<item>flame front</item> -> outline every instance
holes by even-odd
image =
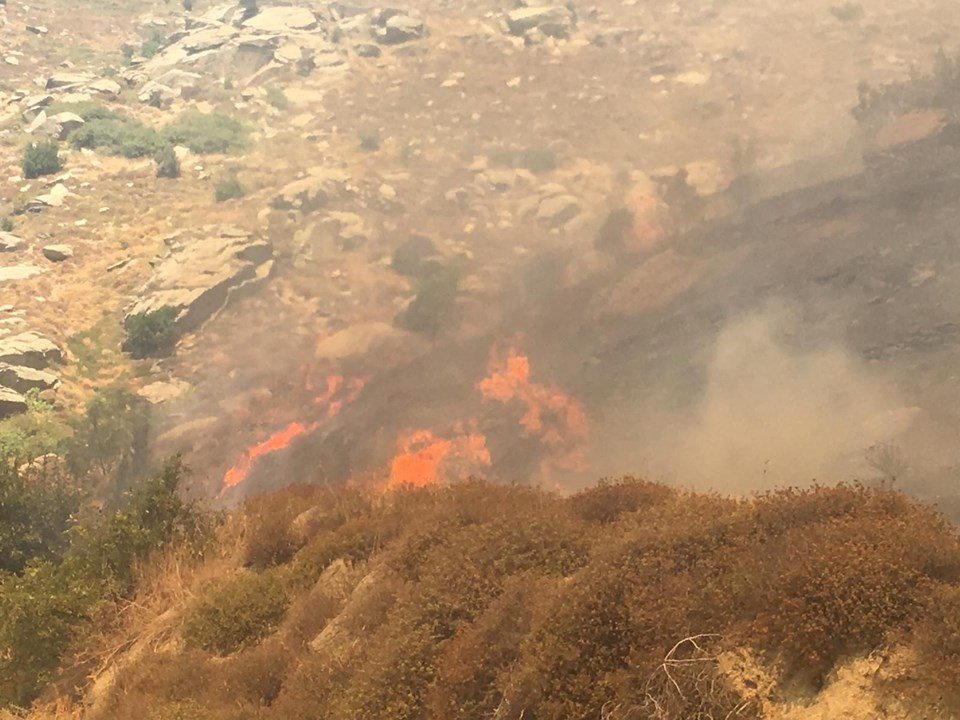
[[[484,435],[478,432],[465,432],[458,426],[452,439],[438,438],[431,430],[418,430],[410,433],[399,440],[400,451],[392,460],[387,488],[404,486],[423,487],[439,484],[452,476],[465,477],[476,467],[490,465],[491,460]]]
[[[305,425],[298,422],[294,422],[272,435],[268,439],[249,448],[238,463],[226,472],[224,478],[224,490],[237,485],[244,481],[249,474],[255,462],[258,458],[285,448],[297,437],[310,432],[318,427],[319,423]]]
[[[490,365],[489,375],[476,385],[485,399],[506,404],[515,401],[524,409],[519,422],[527,433],[536,436],[553,451],[541,462],[541,473],[547,478],[552,468],[582,469],[583,455],[589,434],[589,429],[585,415],[578,401],[556,388],[530,381],[531,370],[528,357],[511,348],[505,358],[494,352]]]
[[[258,458],[286,448],[294,439],[317,429],[323,422],[318,420],[310,423],[292,422],[263,441],[252,446],[245,451],[239,461],[224,474],[222,492],[243,482],[248,476]],[[330,374],[325,381],[325,390],[314,396],[314,405],[326,409],[322,412],[326,419],[336,416],[345,405],[357,398],[366,381],[360,377],[347,381],[341,374]],[[310,370],[306,369],[303,384],[308,392],[315,392],[310,377]]]

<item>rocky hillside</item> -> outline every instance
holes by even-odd
[[[667,7],[621,1],[574,5],[418,4],[386,9],[346,3],[80,3],[79,9],[50,1],[0,6],[4,46],[0,162],[6,168],[2,204],[2,413],[28,413],[31,392],[67,417],[108,384],[132,388],[153,405],[156,455],[185,450],[207,496],[283,439],[341,432],[329,419],[408,361],[447,365],[436,344],[453,344],[477,372],[459,380],[461,397],[486,375],[490,353],[529,357],[533,382],[570,396],[590,424],[621,412],[606,401],[615,388],[573,375],[555,341],[605,318],[657,311],[707,278],[724,277],[727,260],[675,242],[683,233],[769,195],[860,169],[864,145],[875,151],[939,131],[944,111],[904,104],[855,120],[859,86],[877,87],[932,68],[957,19],[949,2],[878,8],[832,4],[678,3]],[[413,436],[460,444],[458,428],[495,422],[438,409],[442,399],[401,381],[403,403],[376,410],[390,421],[373,454],[382,472]],[[547,301],[545,287],[586,288],[615,283],[587,303],[573,299],[557,334],[516,319]],[[577,346],[587,367],[630,329],[621,328]],[[576,449],[564,438],[562,453],[620,456],[595,441],[609,430],[600,426]],[[536,447],[507,452],[507,475],[541,463]],[[851,446],[895,441],[901,424],[856,437]],[[19,349],[33,343],[57,348],[28,363]],[[573,461],[544,461],[573,475],[556,482],[579,482]],[[690,357],[704,358],[717,334],[711,330]],[[801,277],[822,275],[814,252]],[[538,340],[510,348],[516,330]],[[926,258],[909,271],[932,279]],[[866,414],[896,411],[896,399]],[[623,471],[640,460],[633,456],[610,470]],[[502,417],[500,434],[516,434]]]
[[[953,1],[717,0],[568,2],[415,0],[396,6],[320,1],[0,0],[0,702],[40,718],[604,718],[948,718],[957,714],[957,533],[919,497],[958,518],[958,251],[960,16]],[[593,482],[638,471],[664,482]],[[177,452],[185,460],[157,475],[149,469]]]

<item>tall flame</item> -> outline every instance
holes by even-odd
[[[387,488],[404,486],[423,487],[440,484],[452,475],[464,476],[477,467],[490,465],[491,460],[484,435],[478,432],[466,432],[458,426],[452,439],[438,437],[431,430],[419,430],[408,433],[399,440],[400,451],[392,460]]]
[[[485,399],[506,404],[515,401],[524,409],[519,420],[520,424],[528,434],[536,436],[554,451],[541,462],[541,472],[547,476],[553,467],[568,469],[582,469],[583,455],[589,432],[586,416],[578,401],[556,388],[530,381],[531,370],[528,357],[519,353],[516,349],[510,349],[505,358],[494,352],[490,364],[489,375],[478,383],[477,387]]]

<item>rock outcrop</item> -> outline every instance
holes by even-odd
[[[51,363],[59,363],[63,361],[63,354],[59,347],[53,341],[37,332],[30,331],[0,339],[0,362],[12,365],[17,365],[40,370],[47,368]]]
[[[512,11],[506,15],[506,23],[508,31],[512,34],[518,36],[524,36],[535,30],[548,37],[565,38],[569,36],[574,26],[575,19],[573,14],[566,6],[556,5],[554,6],[522,7]]]
[[[0,252],[12,252],[20,249],[23,245],[23,240],[19,237],[10,233],[0,232]]]
[[[343,196],[348,190],[349,176],[344,172],[336,169],[326,168],[316,168],[309,171],[308,176],[294,181],[283,187],[273,199],[271,205],[274,209],[283,210],[297,210],[308,213],[326,206],[332,199]]]
[[[273,268],[273,248],[271,244],[246,231],[232,228],[210,229],[207,235],[197,238],[188,238],[178,235],[167,238],[166,243],[170,249],[159,261],[151,278],[141,290],[139,299],[129,308],[128,316],[156,311],[166,307],[176,310],[175,325],[178,335],[196,329],[227,305],[238,294],[255,288],[267,280]]]
[[[27,404],[25,398],[21,394],[9,389],[0,386],[0,419],[3,419],[27,411]]]
[[[51,364],[62,362],[63,354],[59,347],[50,339],[35,332],[27,332],[0,339],[0,419],[24,412],[29,408],[24,394],[32,390],[54,390],[60,386],[60,379],[54,374],[46,370]]]

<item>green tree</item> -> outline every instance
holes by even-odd
[[[89,484],[100,486],[107,485],[108,500],[121,492],[147,472],[150,428],[149,402],[123,388],[107,388],[97,392],[86,405],[84,414],[73,422],[73,435],[65,444],[67,466],[77,478],[87,478]]]
[[[53,473],[37,473],[26,476],[18,470],[17,460],[9,457],[0,458],[0,573],[20,574],[29,562],[36,560],[55,560],[61,556],[68,544],[67,532],[71,525],[73,516],[79,505],[79,496],[62,478]]]

